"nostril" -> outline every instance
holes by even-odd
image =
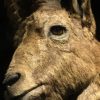
[[[20,78],[21,74],[20,73],[16,73],[11,75],[10,75],[5,78],[3,82],[4,85],[6,86],[10,86],[16,83]]]

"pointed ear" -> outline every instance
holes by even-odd
[[[88,27],[86,28],[90,29],[90,31],[94,33],[95,29],[95,23],[94,19],[91,8],[91,4],[90,0],[72,0],[72,6],[75,13],[81,16],[82,26],[84,27]]]

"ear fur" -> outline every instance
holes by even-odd
[[[95,23],[94,19],[91,8],[91,4],[90,0],[72,0],[72,3],[74,11],[81,16],[82,24],[83,27],[88,27],[86,28],[90,29],[90,31],[94,33],[95,29]]]
[[[95,23],[91,8],[91,0],[61,0],[61,4],[64,5],[61,7],[63,7],[73,15],[74,15],[78,16],[76,15],[80,16],[82,24],[83,27],[87,27],[91,32],[95,33]]]

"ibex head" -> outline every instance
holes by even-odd
[[[95,24],[90,5],[90,0],[10,0],[12,1],[6,0],[6,5],[9,19],[13,24],[16,30],[14,40],[18,47],[15,52],[13,56],[12,60],[9,66],[4,83],[7,87],[7,91],[5,93],[7,100],[15,99],[20,100],[67,100],[76,99],[79,94],[89,85],[91,79],[96,75],[97,71],[97,66],[95,62],[96,58],[94,52],[93,52],[97,46],[94,38],[95,28]]]

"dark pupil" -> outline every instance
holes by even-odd
[[[65,33],[67,31],[65,27],[60,25],[55,25],[57,26],[53,26],[50,28],[50,32],[54,35],[61,35]]]

